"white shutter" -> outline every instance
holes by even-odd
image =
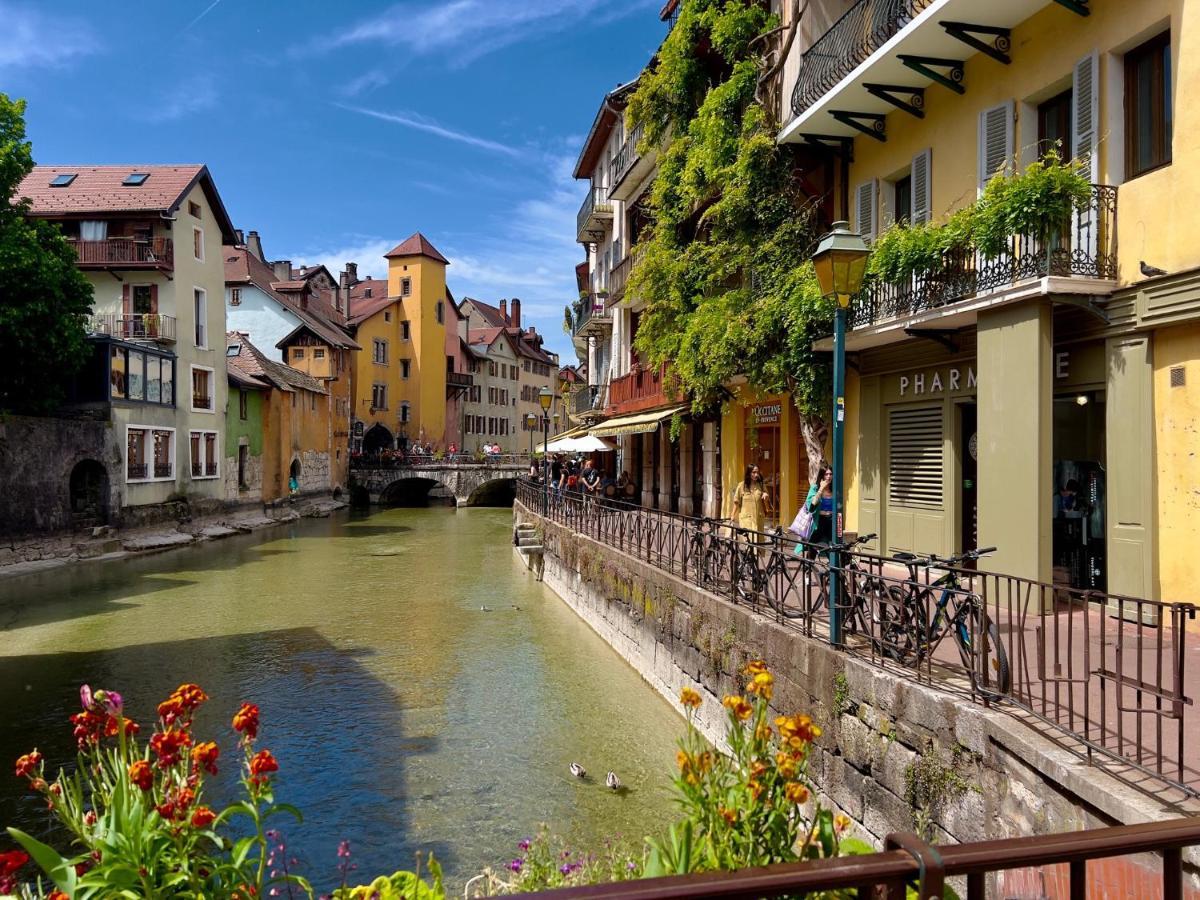
[[[889,459],[889,506],[914,509],[941,509],[943,505],[943,410],[941,406],[917,407],[901,406],[890,410],[888,455]]]
[[[929,222],[931,218],[931,149],[927,148],[913,157],[911,169],[911,181],[912,209],[911,220],[914,225]]]
[[[1098,111],[1098,54],[1094,51],[1075,65],[1073,76],[1072,105],[1072,146],[1063,150],[1085,164],[1091,182],[1099,182],[1097,143]]]
[[[1011,100],[981,112],[979,123],[979,189],[982,190],[988,181],[1010,161],[1013,155],[1013,103]]]
[[[855,190],[855,203],[857,214],[857,229],[864,239],[868,241],[873,240],[877,233],[876,208],[877,180],[872,179],[857,186]]]

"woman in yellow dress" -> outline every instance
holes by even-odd
[[[733,493],[732,506],[732,514],[735,524],[741,529],[756,532],[763,532],[766,516],[771,513],[769,496],[766,491],[762,476],[758,466],[752,464],[746,466],[744,477],[737,485]],[[757,541],[756,537],[746,536],[747,539]]]

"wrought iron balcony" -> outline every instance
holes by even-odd
[[[586,243],[593,239],[589,232],[601,232],[613,217],[613,205],[608,193],[608,189],[600,186],[593,186],[589,191],[583,202],[577,215],[577,240],[582,243]]]
[[[792,110],[798,116],[833,88],[933,2],[933,0],[859,0],[803,53],[792,95]]]
[[[600,334],[604,330],[611,327],[612,322],[611,311],[605,308],[608,296],[607,292],[591,293],[582,301],[576,313],[572,330],[572,338],[577,339],[583,339],[592,334]]]
[[[608,383],[600,385],[579,385],[570,394],[568,398],[568,413],[572,416],[579,416],[593,414],[599,415],[606,407],[608,392]]]
[[[128,340],[147,340],[167,344],[176,343],[176,319],[172,316],[157,314],[144,314],[124,315],[106,314],[92,316],[87,326],[90,334],[102,334]]]
[[[68,241],[75,250],[80,268],[127,268],[173,270],[173,242],[171,238],[159,237],[149,238],[113,237],[100,240],[69,239]]]
[[[1015,233],[1007,238],[1004,252],[991,258],[970,247],[945,252],[938,267],[914,275],[901,282],[870,281],[854,300],[850,312],[850,327],[860,328],[948,306],[977,294],[993,291],[1025,280],[1049,277],[1113,280],[1117,279],[1116,233],[1117,187],[1093,184],[1089,204],[1072,215],[1072,220],[1047,240],[1036,236]]]
[[[610,297],[615,303],[624,295],[625,288],[632,268],[634,256],[631,252],[613,266],[609,277]]]

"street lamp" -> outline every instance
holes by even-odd
[[[543,386],[539,392],[538,397],[542,409],[543,443],[543,507],[542,512],[543,516],[548,516],[549,469],[548,454],[548,440],[549,412],[554,400],[554,393],[549,387]]]
[[[532,461],[534,449],[534,434],[537,421],[537,417],[535,413],[530,412],[525,415],[525,423],[526,427],[529,432],[530,448],[529,453]]]
[[[851,231],[847,221],[835,221],[831,232],[822,238],[813,256],[814,269],[823,296],[837,298],[834,335],[832,483],[833,501],[833,544],[840,543],[843,528],[843,453],[845,414],[845,339],[847,312],[851,297],[860,291],[863,283],[869,250],[861,235]],[[829,590],[830,642],[836,646],[842,645],[842,627],[839,595],[841,580],[836,571],[840,566],[840,551],[831,549],[829,556],[831,574]]]

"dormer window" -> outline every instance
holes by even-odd
[[[123,186],[140,186],[145,183],[149,176],[149,173],[139,172],[133,172],[126,176],[122,182]]]
[[[50,187],[68,187],[76,178],[78,173],[64,173],[55,176],[49,184]]]
[[[371,298],[373,293],[371,288],[365,288],[364,291],[364,298]]]

